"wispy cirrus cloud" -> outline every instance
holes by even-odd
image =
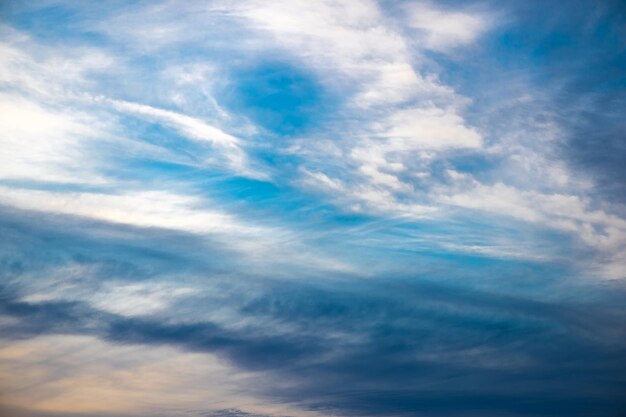
[[[187,115],[167,110],[156,108],[146,105],[121,101],[111,100],[110,103],[116,110],[133,114],[171,126],[180,132],[184,136],[196,141],[205,141],[209,143],[214,147],[216,151],[222,154],[226,160],[227,167],[240,175],[263,178],[266,178],[265,173],[255,172],[248,166],[246,154],[242,146],[242,140],[225,132],[220,129],[208,124],[201,120]]]

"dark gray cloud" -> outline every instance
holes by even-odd
[[[238,409],[231,408],[229,409],[224,409],[211,412],[207,413],[205,417],[269,417],[261,414],[251,413],[245,412]],[[286,415],[282,417],[287,417]]]
[[[294,402],[308,408],[349,415],[417,415],[422,412],[431,415],[614,415],[623,403],[619,394],[626,384],[625,346],[621,327],[626,313],[619,304],[593,306],[570,302],[558,304],[423,283],[418,280],[406,282],[376,282],[322,288],[299,284],[286,284],[242,306],[241,313],[257,321],[246,329],[232,330],[212,322],[170,323],[151,318],[130,318],[96,310],[80,303],[56,302],[28,303],[13,300],[6,293],[2,303],[2,314],[19,319],[19,324],[1,330],[5,336],[24,338],[44,333],[91,334],[114,343],[176,346],[186,350],[218,353],[242,369],[264,371],[266,386],[261,392],[278,402]],[[290,324],[291,331],[279,332],[260,323]],[[272,388],[272,379],[291,381],[287,388]]]

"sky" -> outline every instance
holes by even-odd
[[[0,2],[0,415],[15,417],[468,417],[578,416],[617,417],[626,413],[626,7],[622,1],[454,0],[306,0],[108,1],[17,0]]]

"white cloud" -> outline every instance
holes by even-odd
[[[283,266],[304,265],[313,270],[329,270],[354,273],[359,271],[353,266],[306,245],[297,232],[285,227],[259,224],[258,218],[255,222],[248,222],[232,214],[207,207],[210,203],[201,198],[167,191],[153,190],[126,191],[116,194],[20,189],[0,185],[0,194],[3,204],[21,209],[85,217],[113,223],[149,228],[159,228],[177,230],[198,235],[210,236],[224,245],[224,248],[246,255],[249,262],[254,263],[258,271],[279,264]]]
[[[227,162],[228,167],[238,174],[258,178],[266,178],[265,174],[253,170],[249,167],[246,154],[242,147],[242,140],[225,132],[220,129],[201,120],[187,115],[142,104],[116,100],[107,100],[117,111],[132,113],[164,124],[172,127],[177,130],[184,136],[193,140],[205,142],[209,143],[218,151],[222,153]]]
[[[195,292],[193,288],[185,287],[181,287],[173,284],[159,283],[132,283],[134,284],[123,283],[107,282],[104,287],[91,297],[89,301],[97,308],[117,314],[132,316],[152,314],[167,309],[177,298],[190,295]]]
[[[256,132],[242,116],[230,114],[218,104],[208,79],[216,76],[219,64],[210,61],[231,49],[255,51],[254,59],[279,49],[306,67],[327,89],[344,94],[335,119],[326,126],[320,126],[315,138],[302,138],[289,144],[287,152],[300,158],[299,177],[292,181],[308,189],[322,190],[332,201],[348,210],[421,219],[445,215],[445,208],[451,206],[494,213],[572,233],[589,246],[610,254],[611,259],[625,258],[617,248],[623,244],[623,226],[619,217],[589,208],[591,203],[580,197],[590,186],[578,180],[552,153],[561,133],[556,122],[543,113],[520,120],[509,118],[500,132],[489,132],[485,123],[474,129],[462,115],[469,101],[428,71],[427,51],[453,53],[478,41],[493,25],[493,16],[471,8],[448,8],[423,0],[399,7],[405,15],[389,15],[374,0],[318,1],[252,1],[234,2],[219,1],[203,4],[162,3],[124,7],[93,26],[114,40],[129,39],[128,51],[155,57],[165,70],[160,76],[167,81],[161,95],[148,95],[138,80],[126,80],[137,88],[123,100],[99,95],[98,86],[92,90],[90,74],[118,65],[134,65],[95,49],[50,52],[15,32],[0,47],[0,82],[11,87],[11,93],[0,97],[0,110],[11,116],[0,124],[3,144],[0,177],[59,181],[104,182],[84,146],[96,136],[115,131],[115,124],[103,125],[94,114],[78,110],[85,104],[125,113],[171,128],[192,141],[209,145],[211,152],[205,163],[244,176],[267,179],[254,165],[245,132]],[[36,200],[56,211],[147,227],[155,226],[202,233],[225,233],[229,226],[240,227],[242,223],[223,213],[198,208],[205,203],[188,196],[146,190],[116,194],[44,195],[42,191],[2,190],[20,207],[40,209]],[[502,181],[495,185],[485,185],[460,172],[442,180],[434,167],[447,168],[447,156],[455,152],[497,159],[500,166],[484,183]],[[183,62],[161,51],[185,43],[207,53],[206,63],[195,59]],[[511,106],[532,105],[534,94],[525,91]],[[198,84],[203,91],[200,102],[182,89]],[[262,144],[273,152],[281,152],[270,140]],[[50,104],[50,97],[64,101]]]
[[[107,71],[119,64],[115,57],[97,48],[85,47],[75,47],[71,48],[53,47],[35,42],[26,35],[9,27],[0,25],[0,35],[3,35],[3,40],[0,44],[0,82],[11,89],[21,91],[28,94],[34,93],[45,99],[58,101],[76,93],[79,89],[89,87],[89,75]]]
[[[316,188],[320,188],[337,192],[345,193],[347,190],[346,186],[340,180],[336,179],[332,179],[325,174],[321,172],[312,172],[302,168],[301,170],[305,177],[302,181],[308,185]]]
[[[442,203],[465,208],[474,209],[538,224],[551,229],[558,230],[571,234],[601,255],[603,275],[610,278],[622,278],[626,276],[626,224],[626,220],[601,210],[589,209],[589,203],[577,195],[561,194],[547,194],[534,191],[522,191],[504,184],[484,185],[472,180],[464,185],[465,191],[445,190],[438,197]]]
[[[27,36],[6,26],[0,26],[0,33],[4,36],[0,46],[0,81],[3,91],[0,95],[0,112],[3,116],[0,120],[0,179],[22,179],[54,182],[103,183],[108,180],[95,169],[98,159],[89,157],[88,146],[107,136],[111,126],[109,120],[76,102],[76,98],[89,84],[89,75],[110,69],[115,63],[115,58],[95,48],[85,47],[65,48],[51,47],[35,42]]]
[[[428,49],[443,52],[473,43],[489,29],[490,24],[487,16],[477,13],[441,9],[429,1],[422,1],[410,4],[407,8],[409,12],[406,17],[408,25],[419,30],[422,41]]]
[[[428,149],[465,148],[480,148],[482,144],[481,135],[474,129],[466,126],[462,117],[452,111],[436,107],[428,108],[414,108],[398,111],[391,114],[389,118],[382,123],[380,136],[389,139],[388,144],[389,151],[406,151]]]
[[[351,86],[346,91],[352,94],[346,102],[345,116],[354,118],[354,123],[347,122],[345,135],[340,126],[334,125],[332,134],[337,138],[335,145],[341,152],[316,156],[315,152],[327,152],[320,145],[324,140],[308,140],[309,144],[301,142],[291,150],[303,156],[306,176],[301,184],[314,186],[315,179],[331,194],[343,194],[334,199],[353,209],[369,209],[379,212],[389,209],[395,213],[405,211],[422,215],[432,210],[415,202],[405,202],[413,187],[401,177],[408,174],[405,162],[420,158],[423,151],[442,152],[454,149],[480,149],[483,139],[477,130],[467,125],[459,112],[468,100],[455,93],[453,89],[439,82],[435,76],[420,74],[420,51],[411,51],[409,42],[394,24],[391,16],[386,16],[375,2],[363,0],[340,2],[329,1],[313,2],[302,1],[248,2],[233,8],[233,13],[246,17],[263,33],[269,34],[274,44],[287,50],[313,69],[323,81],[333,88],[342,88],[343,83]],[[347,193],[336,185],[340,179],[321,172],[339,172],[350,186]],[[408,193],[402,200],[397,193]]]
[[[206,141],[216,146],[228,149],[239,149],[240,143],[240,139],[228,134],[217,128],[207,124],[199,119],[175,112],[161,109],[142,104],[115,100],[109,100],[116,109],[133,113],[164,122],[173,126],[189,137],[196,140]]]
[[[0,145],[3,149],[0,153],[0,179],[24,179],[55,182],[101,183],[107,181],[93,169],[92,163],[85,158],[85,144],[91,142],[101,134],[99,128],[103,126],[100,121],[88,114],[81,112],[47,108],[19,96],[0,94]]]
[[[408,185],[398,181],[396,177],[381,173],[371,168],[373,172],[365,172],[371,183],[346,184],[339,179],[333,178],[322,172],[311,171],[302,169],[305,178],[300,179],[300,183],[308,188],[321,191],[329,196],[334,202],[350,211],[372,213],[383,215],[391,215],[419,219],[430,218],[437,210],[435,206],[413,202],[400,202],[393,193],[399,189],[405,190]]]
[[[187,108],[191,108],[196,111],[201,110],[203,115],[208,114],[223,123],[227,123],[239,132],[243,131],[248,134],[257,133],[257,128],[246,119],[237,114],[230,113],[217,101],[216,94],[217,85],[224,83],[228,78],[224,71],[216,63],[208,62],[200,58],[197,62],[185,63],[181,64],[177,62],[170,63],[162,72],[163,84],[172,85],[171,102],[183,111]]]
[[[85,193],[17,189],[0,186],[0,193],[3,197],[3,203],[22,209],[60,213],[93,218],[109,222],[145,227],[167,228],[194,233],[259,233],[263,229],[241,225],[232,215],[203,208],[203,200],[190,196],[163,191],[127,191],[120,194]]]
[[[160,282],[156,281],[130,282],[120,281],[109,273],[103,278],[98,264],[67,264],[57,268],[48,268],[46,272],[46,279],[42,281],[30,275],[29,293],[20,300],[25,302],[34,303],[49,301],[79,301],[88,303],[100,310],[127,316],[141,316],[161,312],[167,309],[177,298],[190,296],[199,292],[196,288],[181,285],[176,282]]]
[[[1,96],[3,113],[11,116],[2,121],[0,133],[6,144],[5,163],[2,168],[7,177],[29,177],[41,180],[61,181],[84,180],[95,174],[77,168],[96,162],[99,158],[90,158],[86,153],[86,144],[96,139],[119,142],[121,148],[129,148],[127,135],[112,117],[105,122],[101,116],[113,109],[134,114],[172,127],[191,140],[209,143],[214,151],[204,160],[207,165],[221,165],[238,174],[256,178],[268,178],[257,169],[251,168],[241,139],[195,117],[138,103],[107,98],[98,92],[102,87],[90,77],[108,70],[123,71],[124,58],[95,48],[79,47],[72,48],[48,47],[8,27],[0,27],[0,31],[6,35],[6,40],[0,46],[0,82],[12,92]],[[173,81],[177,85],[191,82],[200,75],[197,67],[195,73],[187,71]],[[228,118],[227,113],[213,100],[213,108],[221,119]],[[249,125],[239,131],[252,131]],[[66,174],[72,172],[74,179]]]
[[[376,3],[368,0],[352,0],[343,2],[329,1],[308,2],[302,1],[247,2],[233,9],[233,13],[249,18],[258,28],[272,35],[275,43],[303,59],[332,84],[341,85],[342,79],[347,79],[356,84],[358,90],[353,99],[354,104],[361,107],[368,107],[400,103],[422,96],[451,96],[452,90],[417,72],[413,67],[413,57],[403,36],[394,29]]]
[[[338,5],[333,2],[302,3],[296,2],[248,3],[242,14],[273,35],[276,43],[308,63],[332,84],[343,78],[350,80],[356,88],[348,108],[363,124],[349,124],[345,138],[336,141],[340,152],[326,155],[326,159],[314,156],[315,152],[325,152],[320,140],[309,146],[300,142],[292,149],[303,158],[303,185],[324,191],[337,203],[349,209],[421,218],[444,214],[446,205],[474,209],[489,213],[497,213],[574,234],[590,247],[610,254],[614,260],[622,256],[618,247],[624,243],[624,226],[618,217],[587,209],[587,204],[566,189],[573,182],[563,164],[546,164],[546,158],[535,149],[540,147],[546,154],[554,144],[558,129],[548,122],[531,132],[521,130],[516,138],[508,136],[484,149],[482,133],[467,124],[459,112],[468,101],[433,77],[420,74],[420,50],[409,50],[410,41],[394,28],[374,2],[352,1]],[[462,192],[439,183],[444,180],[411,175],[413,169],[428,173],[431,163],[449,151],[458,149],[509,158],[519,171],[535,171],[536,177],[549,181],[554,193],[543,191],[524,191],[502,184],[487,186],[470,179],[451,178],[456,183],[469,181],[469,190]],[[427,1],[409,5],[406,21],[416,32],[418,48],[449,52],[477,41],[492,25],[490,16],[476,11],[446,10]],[[503,254],[504,250],[464,245],[474,251]],[[419,190],[413,180],[421,182]]]
[[[363,164],[359,169],[362,174],[369,179],[371,183],[396,191],[411,191],[410,185],[401,181],[394,175],[380,171],[380,167],[373,164]]]

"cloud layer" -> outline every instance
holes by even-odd
[[[335,416],[616,416],[626,405],[621,395],[625,385],[626,211],[624,205],[623,130],[626,14],[618,1],[548,5],[540,2],[372,1],[214,1],[202,2],[13,2],[0,9],[0,412],[23,417],[82,416],[326,417]]]

